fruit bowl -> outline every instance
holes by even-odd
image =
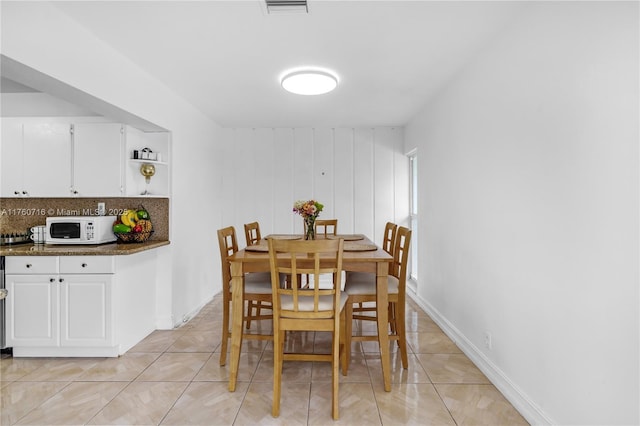
[[[117,239],[122,242],[129,243],[141,243],[147,241],[153,232],[153,227],[147,211],[142,206],[138,209],[126,209],[114,223],[113,226],[113,231]]]
[[[141,243],[147,241],[153,233],[153,229],[152,231],[135,233],[136,232],[122,233],[115,233],[115,234],[119,241],[126,243]]]

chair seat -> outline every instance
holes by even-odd
[[[371,273],[354,273],[349,274],[346,281],[344,291],[350,295],[376,295],[376,276]],[[388,286],[388,294],[399,294],[399,280],[394,276],[390,275],[387,276]],[[361,274],[355,279],[351,280],[351,274]]]
[[[319,297],[319,305],[318,310],[322,311],[325,310],[333,310],[333,295],[324,295]],[[285,311],[289,311],[293,310],[293,296],[287,295],[281,295],[281,310]],[[299,304],[299,310],[312,312],[314,309],[312,297],[298,299],[302,300]],[[340,296],[340,312],[343,309],[348,299],[348,295],[341,291]]]
[[[270,272],[252,272],[245,274],[245,285],[244,289],[245,293],[262,294],[272,294],[271,280],[271,276]],[[280,276],[281,286],[284,284],[286,277],[283,273]]]

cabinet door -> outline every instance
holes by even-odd
[[[0,158],[1,162],[0,167],[0,196],[5,197],[13,197],[22,196],[23,188],[22,176],[23,174],[23,166],[22,121],[12,118],[2,118],[0,146]]]
[[[74,158],[73,187],[74,195],[87,196],[120,196],[123,192],[123,156],[122,125],[115,123],[85,123],[74,125]]]
[[[104,274],[88,275],[81,274],[73,275],[66,274],[60,276],[61,280],[60,293],[60,346],[84,347],[113,346],[112,304],[113,275]]]
[[[29,196],[45,197],[54,196],[68,196],[71,183],[71,136],[69,124],[51,123],[24,123],[23,128],[23,136],[24,162],[23,173],[24,189]]]
[[[58,306],[59,292],[59,283],[56,275],[18,275],[6,274],[6,286],[8,290],[8,295],[6,301],[6,318],[7,334],[6,338],[8,346],[24,347],[43,346],[58,346],[59,316]]]

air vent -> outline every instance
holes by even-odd
[[[306,0],[265,0],[267,8],[268,14],[285,13],[308,13],[308,6]]]

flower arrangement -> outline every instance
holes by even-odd
[[[323,209],[324,205],[314,200],[303,201],[305,200],[297,200],[293,206],[293,212],[302,216],[305,223],[305,239],[310,240],[315,239],[315,220]]]

